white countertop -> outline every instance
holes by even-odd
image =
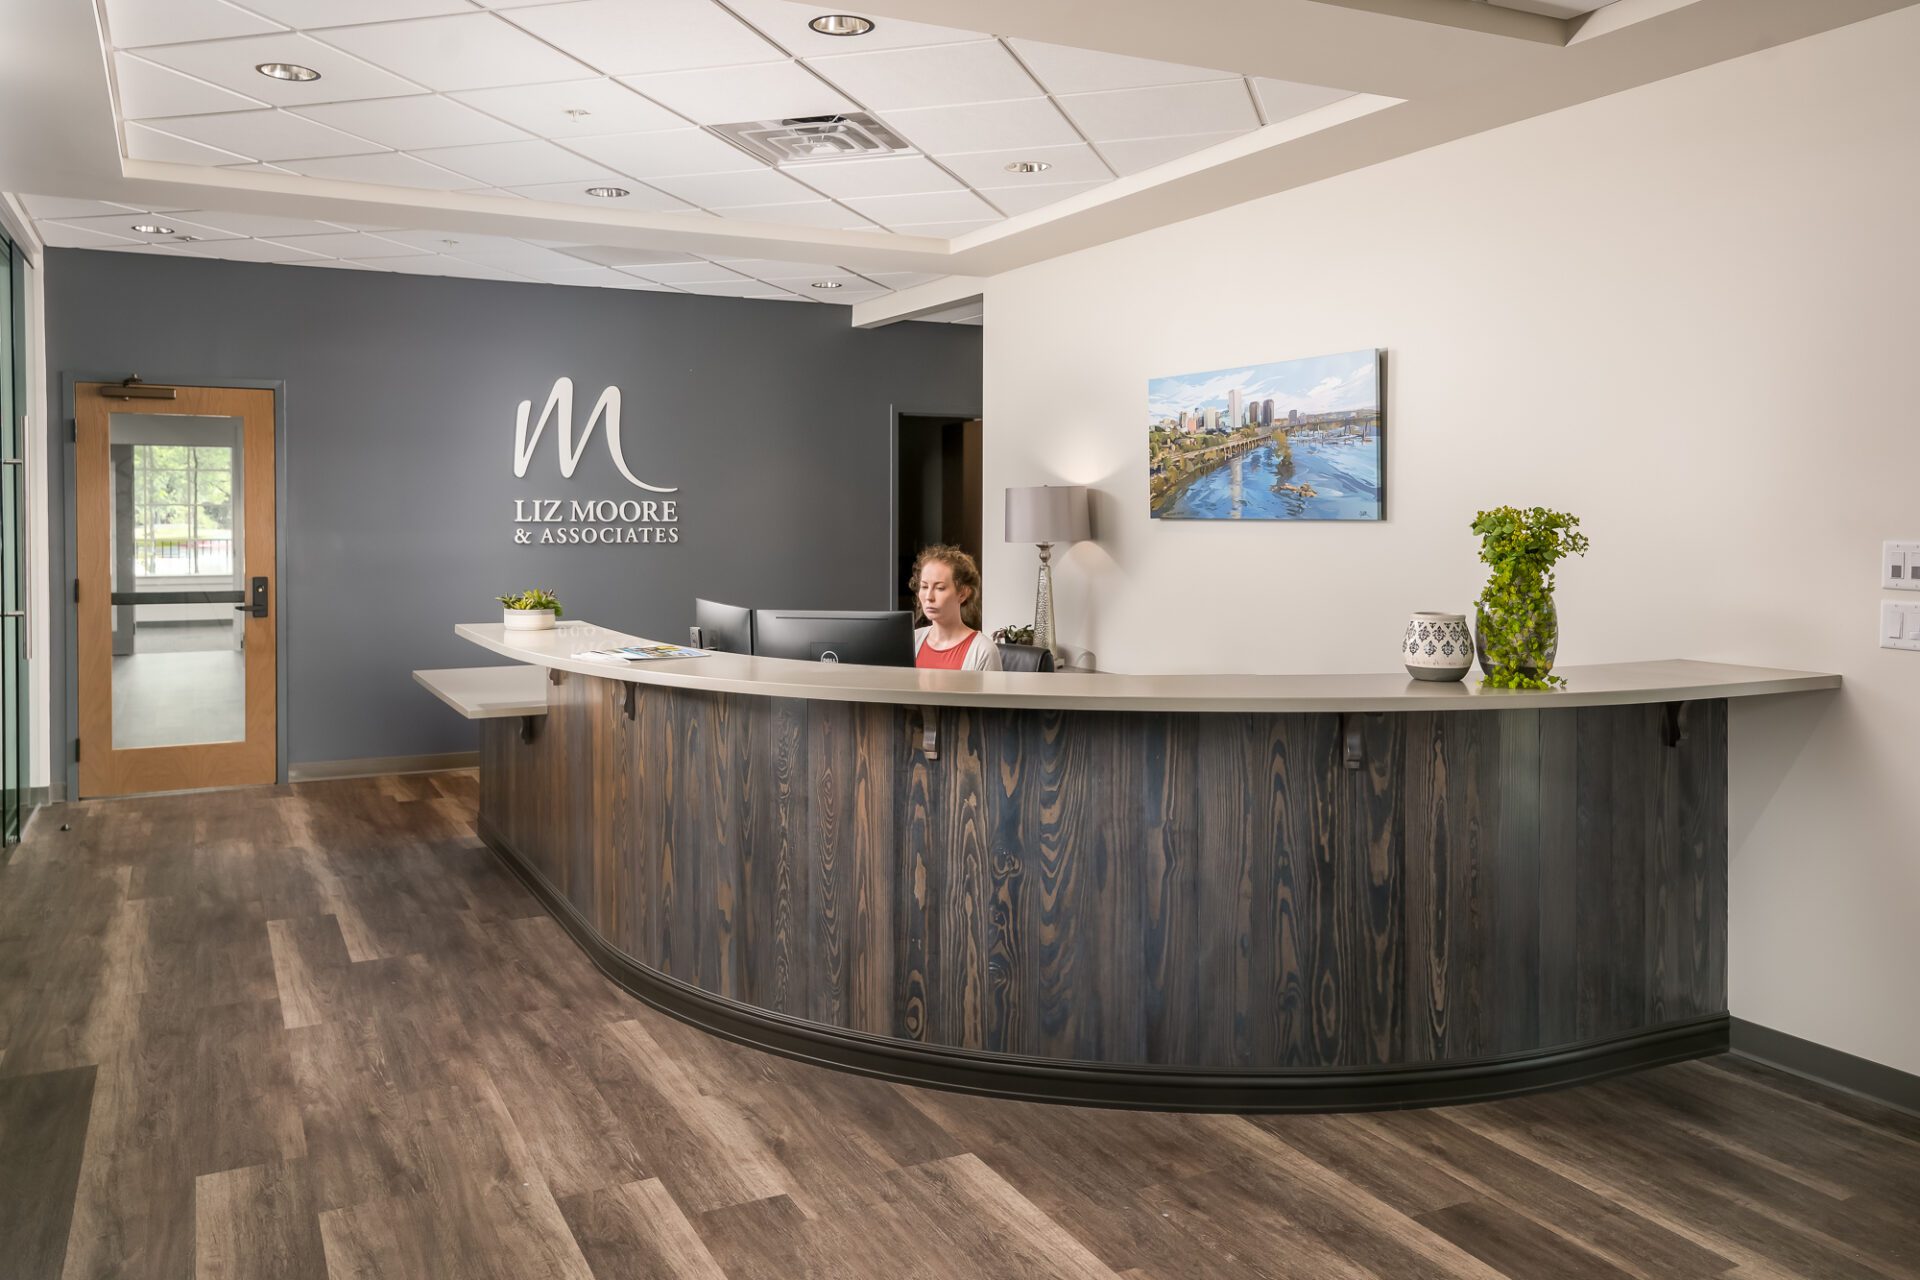
[[[1136,676],[1100,673],[953,672],[820,663],[716,653],[701,657],[618,664],[570,657],[576,651],[656,642],[578,622],[539,632],[509,632],[499,623],[459,624],[455,634],[497,654],[540,667],[664,686],[778,697],[905,704],[1103,710],[1257,712],[1410,711],[1428,709],[1488,710],[1526,706],[1580,707],[1741,697],[1838,688],[1839,675],[1682,660],[1557,667],[1567,686],[1550,692],[1483,689],[1475,675],[1454,683],[1415,682],[1403,673],[1323,675],[1176,675]]]
[[[547,711],[547,675],[539,666],[495,666],[471,668],[417,670],[412,673],[417,682],[468,719],[504,718],[527,715],[545,715]]]

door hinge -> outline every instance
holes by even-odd
[[[80,599],[80,580],[76,578],[73,583],[73,602],[78,603]]]
[[[69,419],[69,434],[70,442],[77,443],[77,418]]]
[[[76,737],[73,746],[73,758],[76,763],[80,761],[81,757],[81,740]]]

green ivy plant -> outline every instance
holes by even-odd
[[[993,634],[993,639],[998,643],[1029,645],[1033,643],[1034,635],[1034,628],[1030,626],[1009,625],[998,629]]]
[[[535,588],[527,590],[516,595],[503,595],[495,598],[508,609],[529,611],[540,610],[551,610],[557,619],[565,615],[560,603],[550,591]]]
[[[1590,543],[1578,530],[1579,518],[1540,507],[1523,509],[1507,506],[1478,513],[1470,528],[1481,537],[1480,559],[1494,569],[1477,600],[1482,640],[1490,668],[1482,685],[1514,689],[1547,689],[1565,684],[1563,679],[1550,675],[1557,630],[1552,598],[1555,563],[1570,554],[1584,556]]]

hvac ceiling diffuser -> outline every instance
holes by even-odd
[[[713,125],[709,128],[749,154],[778,167],[911,153],[915,150],[893,131],[865,112]]]

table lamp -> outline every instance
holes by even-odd
[[[1091,538],[1087,488],[1079,486],[1032,486],[1006,489],[1005,541],[1035,543],[1040,554],[1035,606],[1034,643],[1060,657],[1056,643],[1050,558],[1053,544],[1086,540]]]

